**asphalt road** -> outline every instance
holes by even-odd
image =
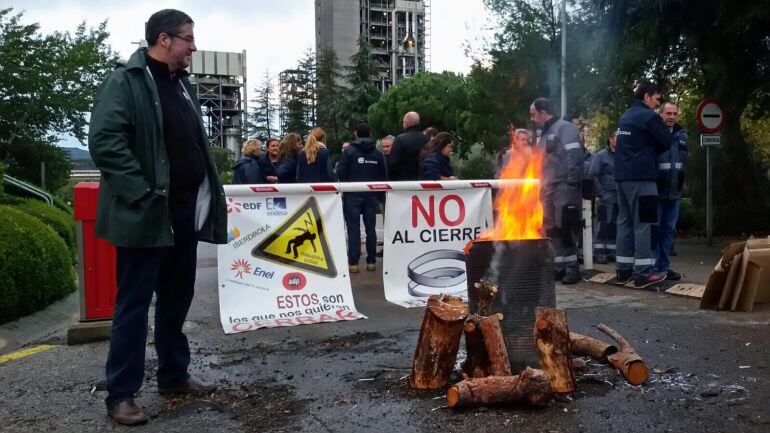
[[[225,336],[218,322],[215,248],[201,245],[196,296],[187,327],[193,353],[192,374],[221,385],[212,396],[193,398],[164,398],[157,394],[154,379],[156,360],[152,341],[148,341],[146,382],[137,399],[152,417],[149,424],[131,430],[139,432],[391,432],[465,431],[578,432],[770,432],[770,413],[766,410],[770,394],[770,304],[748,314],[697,310],[697,300],[587,283],[569,287],[557,286],[557,304],[566,310],[571,330],[599,337],[594,325],[606,323],[624,335],[645,359],[652,372],[646,385],[630,387],[613,369],[591,362],[587,371],[578,375],[576,392],[543,409],[501,407],[456,411],[445,407],[444,391],[420,392],[410,390],[407,381],[423,311],[386,303],[378,274],[363,272],[352,277],[357,308],[370,319],[264,330]],[[60,432],[125,431],[104,415],[104,365],[107,342],[68,347],[56,335],[44,343],[55,344],[54,348],[0,365],[0,432],[56,431]],[[714,251],[705,253],[706,266],[713,266]]]

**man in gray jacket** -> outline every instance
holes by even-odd
[[[659,233],[657,248],[656,268],[660,272],[667,273],[667,280],[681,280],[681,274],[670,269],[669,253],[673,244],[684,180],[684,171],[688,155],[687,132],[676,122],[679,112],[678,106],[672,102],[667,102],[662,105],[659,113],[664,122],[671,132],[672,138],[671,148],[658,156],[659,168],[657,185],[658,191],[658,211]]]
[[[617,134],[617,130],[613,129],[609,133],[607,147],[594,155],[588,175],[595,180],[599,187],[599,203],[597,207],[598,221],[598,228],[594,245],[596,256],[596,263],[605,264],[615,260],[616,250],[616,224],[618,212],[617,189],[614,172],[614,163]]]
[[[546,152],[541,183],[541,198],[544,214],[544,228],[548,237],[553,241],[555,252],[555,278],[565,284],[574,284],[581,280],[577,254],[576,235],[580,231],[581,195],[581,182],[583,167],[583,148],[579,140],[579,132],[573,124],[554,115],[553,105],[548,99],[540,98],[534,101],[530,107],[530,116],[532,121],[542,128],[539,145]]]

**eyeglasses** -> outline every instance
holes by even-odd
[[[169,34],[170,37],[175,37],[184,41],[189,44],[194,44],[195,42],[195,38],[194,36],[190,36],[173,34]]]

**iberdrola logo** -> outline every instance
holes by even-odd
[[[248,273],[252,272],[250,263],[243,259],[235,260],[231,266],[231,270],[235,272],[235,276],[243,280],[243,274],[244,272]]]
[[[240,237],[240,233],[237,227],[233,227],[233,229],[232,230],[228,232],[228,242],[230,242],[239,237]]]

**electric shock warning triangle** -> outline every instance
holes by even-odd
[[[330,251],[322,217],[315,197],[310,197],[277,228],[252,250],[251,254],[255,257],[301,269],[310,272],[334,278],[337,274],[332,255]]]

